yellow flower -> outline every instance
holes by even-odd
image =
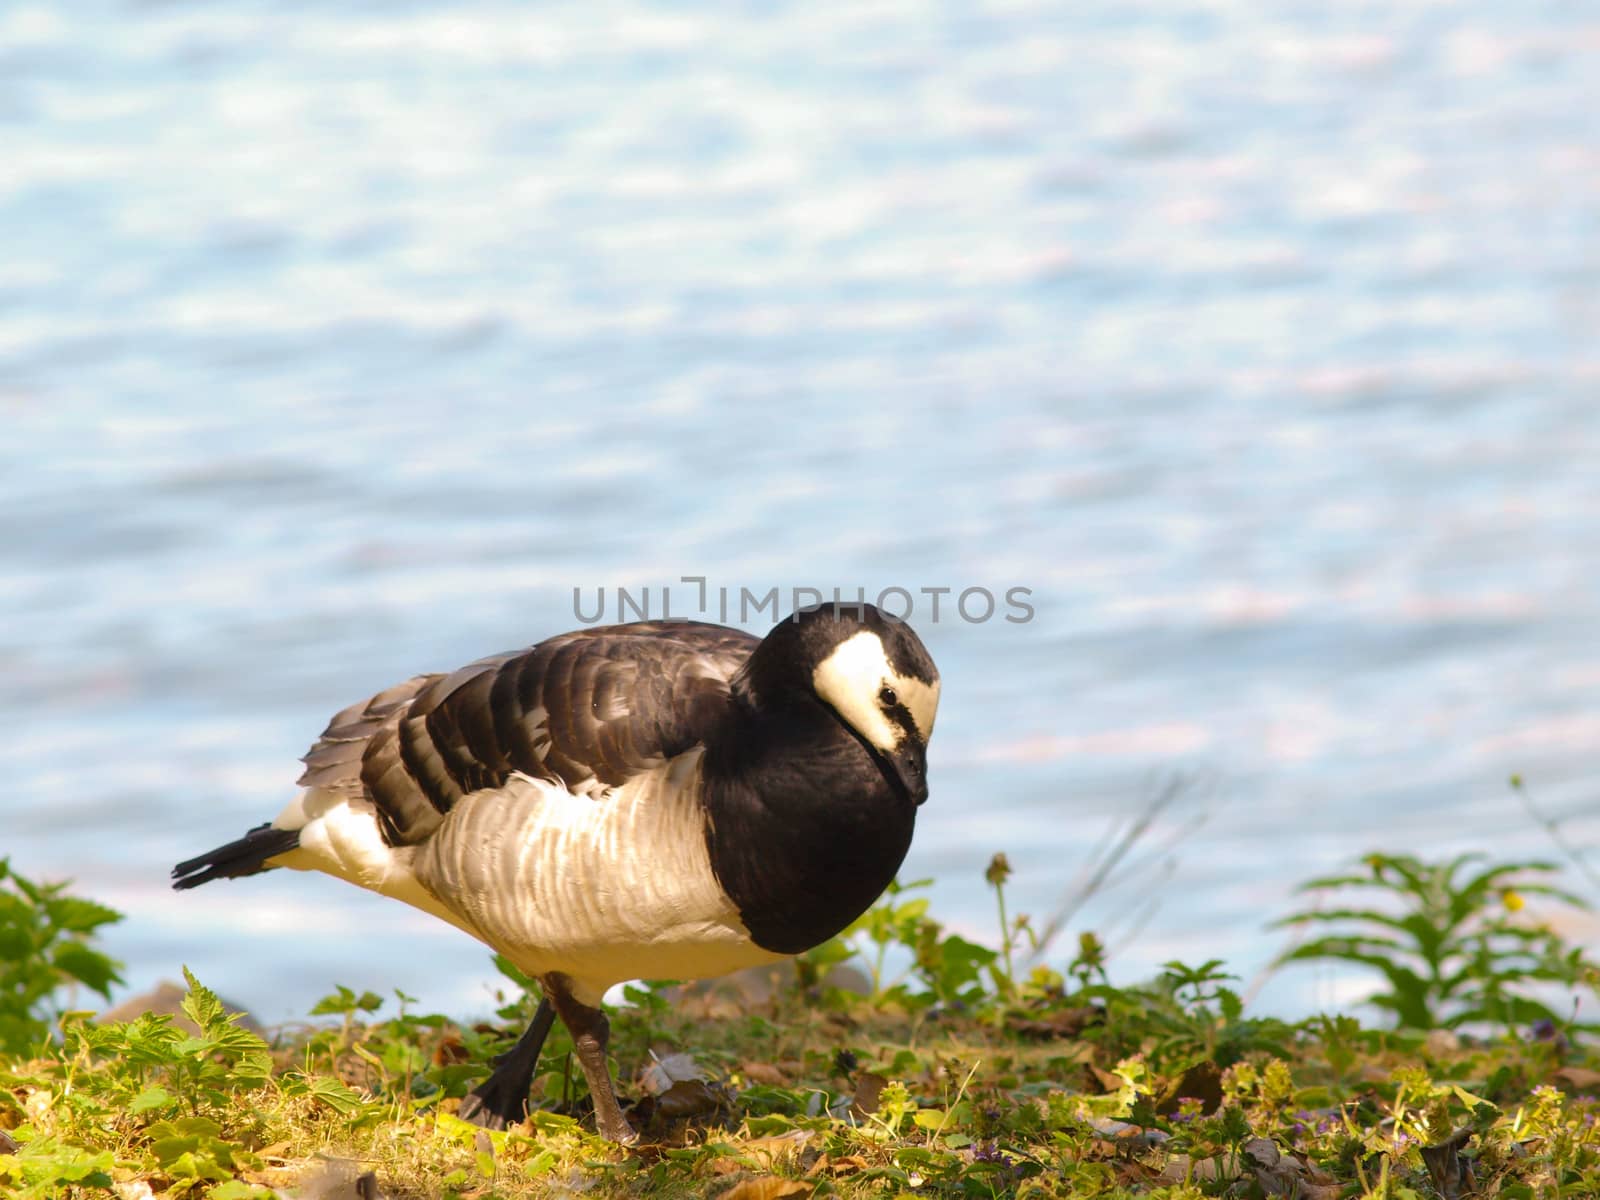
[[[1510,889],[1502,890],[1501,899],[1506,909],[1512,912],[1516,912],[1522,910],[1526,904],[1523,898],[1517,891]]]

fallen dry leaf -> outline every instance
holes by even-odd
[[[784,1086],[789,1082],[788,1077],[780,1068],[773,1064],[753,1061],[740,1064],[740,1072],[755,1083],[773,1086]]]
[[[302,1200],[369,1200],[376,1195],[376,1179],[372,1172],[359,1171],[359,1164],[352,1160],[329,1159],[322,1162],[318,1171],[303,1177],[299,1182],[297,1194]]]
[[[739,1153],[752,1159],[768,1169],[772,1169],[782,1161],[795,1159],[812,1138],[811,1132],[803,1129],[783,1134],[753,1138],[738,1144]]]
[[[1106,1093],[1114,1093],[1122,1086],[1124,1081],[1112,1073],[1104,1070],[1093,1063],[1085,1064],[1087,1076],[1092,1085],[1098,1085],[1099,1092]]]
[[[1203,1115],[1210,1115],[1220,1107],[1222,1100],[1221,1071],[1214,1062],[1205,1061],[1192,1066],[1174,1083],[1167,1088],[1156,1108],[1157,1112],[1163,1115],[1170,1115],[1178,1110],[1180,1101],[1185,1098],[1200,1100]]]
[[[1256,1137],[1246,1140],[1242,1147],[1243,1157],[1265,1195],[1272,1196],[1300,1196],[1304,1190],[1298,1160],[1284,1157],[1274,1142],[1266,1138]]]
[[[809,1194],[814,1186],[810,1183],[773,1176],[764,1176],[741,1181],[720,1196],[718,1200],[779,1200],[783,1198]]]
[[[674,1083],[656,1099],[656,1112],[667,1119],[679,1119],[714,1112],[722,1105],[719,1096],[702,1080],[688,1080]]]
[[[435,1066],[445,1066],[458,1064],[469,1061],[472,1057],[463,1040],[459,1037],[452,1034],[443,1037],[433,1051],[432,1060]]]
[[[1140,1152],[1164,1145],[1171,1137],[1162,1130],[1146,1128],[1107,1117],[1091,1116],[1086,1122],[1095,1132],[1099,1141],[1126,1151]]]
[[[652,1060],[640,1073],[640,1085],[651,1095],[660,1096],[670,1091],[675,1084],[703,1080],[706,1075],[689,1053],[674,1053],[659,1058],[652,1053]]]
[[[1553,1080],[1562,1087],[1575,1093],[1590,1093],[1600,1090],[1600,1071],[1576,1066],[1568,1066],[1556,1070],[1552,1075]]]
[[[1018,1016],[1007,1020],[1008,1027],[1019,1036],[1042,1040],[1075,1038],[1087,1027],[1101,1023],[1104,1019],[1103,1010],[1088,1006],[1057,1010],[1037,1016]]]
[[[1452,1031],[1444,1029],[1433,1029],[1424,1038],[1423,1049],[1425,1054],[1432,1059],[1437,1060],[1451,1057],[1461,1052],[1462,1044],[1460,1037]]]
[[[1461,1157],[1460,1152],[1472,1139],[1473,1131],[1464,1127],[1442,1142],[1421,1147],[1421,1156],[1437,1191],[1447,1200],[1458,1200],[1463,1194],[1476,1192],[1476,1184],[1470,1161]]]
[[[889,1082],[885,1077],[875,1072],[863,1071],[856,1076],[854,1093],[851,1105],[851,1112],[858,1117],[870,1114],[877,1110],[882,1092]]]

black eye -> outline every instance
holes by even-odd
[[[879,697],[881,702],[886,706],[894,706],[897,702],[897,694],[892,688],[885,686],[880,690]]]

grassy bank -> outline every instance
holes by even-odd
[[[1313,897],[1358,897],[1306,909],[1297,956],[1369,961],[1391,1018],[1368,1024],[1341,1013],[1294,1024],[1247,1014],[1219,964],[1176,964],[1145,986],[1112,987],[1094,936],[1028,970],[1028,923],[1006,916],[995,947],[978,946],[939,927],[913,889],[894,892],[851,933],[779,972],[772,987],[636,988],[614,1016],[613,1054],[642,1144],[624,1151],[586,1133],[584,1087],[559,1026],[547,1050],[529,1122],[506,1133],[486,1133],[454,1117],[460,1097],[519,1030],[533,1003],[509,967],[500,1019],[474,1028],[409,1010],[405,1000],[339,989],[318,1006],[324,1022],[262,1038],[243,1030],[201,984],[190,979],[187,1032],[163,1016],[102,1025],[72,1014],[42,1026],[50,988],[11,1009],[0,1080],[0,1192],[25,1198],[188,1195],[232,1200],[278,1194],[433,1196],[719,1196],[731,1200],[800,1196],[1593,1196],[1600,1193],[1600,1060],[1564,997],[1595,1004],[1594,964],[1534,920],[1526,900],[1551,891],[1553,873],[1530,865],[1498,867],[1375,856],[1349,876],[1314,883]],[[31,954],[35,974],[109,982],[89,939],[108,910],[67,906],[51,921],[44,912],[65,894],[26,896],[12,882],[9,950]],[[831,986],[844,964],[867,994]],[[998,859],[989,876],[1003,911],[1005,869]]]

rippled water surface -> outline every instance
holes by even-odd
[[[911,873],[937,876],[936,910],[977,935],[992,928],[981,869],[1002,848],[1016,866],[1013,906],[1046,917],[1107,827],[1177,777],[1191,782],[1125,878],[1082,916],[1119,945],[1124,979],[1170,957],[1225,957],[1247,978],[1272,954],[1294,882],[1369,849],[1555,853],[1504,784],[1515,770],[1575,843],[1600,854],[1600,117],[1600,18],[1584,4],[1090,4],[642,6],[21,3],[0,7],[0,758],[10,790],[2,852],[34,875],[68,875],[129,915],[110,940],[140,987],[185,963],[271,1020],[298,1015],[332,983],[403,988],[435,1007],[487,1009],[487,955],[456,932],[330,881],[281,874],[174,896],[167,868],[273,814],[291,792],[299,755],[335,708],[394,682],[573,626],[573,588],[743,587],[1031,588],[1031,622],[914,616],[947,681]],[[1349,981],[1309,974],[1274,980],[1262,1002],[1287,1012],[1349,996]]]

